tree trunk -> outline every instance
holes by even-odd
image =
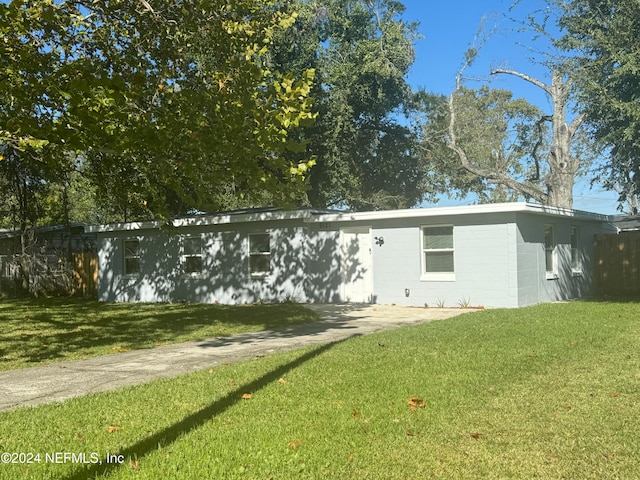
[[[578,124],[569,126],[566,122],[567,108],[567,103],[569,92],[569,83],[563,81],[561,73],[553,72],[552,78],[551,93],[553,107],[552,126],[553,142],[548,160],[550,171],[545,181],[547,188],[547,205],[555,206],[569,209],[573,207],[573,189],[575,181],[575,177],[579,167],[579,162],[571,154],[571,142],[581,118],[579,117]]]
[[[500,69],[494,69],[491,74],[503,73],[519,77],[543,89],[552,99],[553,112],[551,116],[552,130],[552,147],[547,160],[549,167],[549,172],[545,180],[547,191],[542,204],[569,209],[573,208],[573,189],[575,182],[575,177],[579,168],[579,160],[571,155],[571,143],[576,132],[583,120],[583,115],[579,114],[571,123],[567,125],[567,104],[570,91],[571,79],[565,81],[561,73],[556,71],[552,72],[552,82],[550,86],[528,75],[516,71]]]

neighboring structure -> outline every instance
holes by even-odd
[[[616,227],[618,232],[627,232],[632,231],[636,232],[640,231],[640,215],[614,215],[612,218],[612,222]]]
[[[96,233],[86,233],[87,223],[76,222],[69,225],[58,225],[39,227],[28,232],[27,237],[28,246],[24,254],[21,243],[21,232],[17,230],[0,230],[0,293],[13,295],[20,292],[22,288],[22,267],[28,261],[33,275],[46,279],[47,285],[42,285],[42,293],[50,293],[54,291],[64,290],[63,284],[68,283],[63,277],[79,272],[67,272],[69,263],[73,264],[79,255],[95,255],[96,249]]]
[[[357,302],[425,306],[468,304],[489,307],[515,307],[550,301],[577,298],[589,293],[592,285],[592,240],[594,234],[615,232],[608,216],[523,203],[507,203],[470,206],[353,213],[311,210],[248,210],[176,219],[172,228],[164,232],[160,222],[112,224],[90,228],[98,235],[99,263],[99,299],[103,301],[194,302],[247,303],[291,300],[302,302]]]

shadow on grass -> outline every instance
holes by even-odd
[[[94,301],[67,299],[6,300],[0,303],[0,322],[3,326],[0,336],[0,370],[56,361],[151,347],[163,344],[221,336],[312,322],[320,319],[317,314],[297,304],[243,305],[235,306],[204,304],[107,304]]]
[[[595,294],[585,297],[581,298],[580,301],[588,302],[605,303],[640,303],[640,294]]]
[[[298,367],[332,348],[343,340],[317,347],[293,361],[283,365],[248,383],[241,386],[220,399],[192,414],[180,421],[146,438],[127,448],[121,450],[114,455],[121,455],[128,460],[123,464],[110,463],[96,464],[63,478],[63,480],[82,480],[100,475],[108,475],[119,467],[129,467],[129,461],[133,458],[140,459],[153,451],[171,444],[181,437],[203,425],[216,416],[221,414],[242,400],[242,395],[249,392],[254,393],[283,376],[288,372]]]

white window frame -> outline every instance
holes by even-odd
[[[187,276],[198,276],[202,274],[204,269],[204,260],[203,249],[204,251],[203,239],[201,235],[186,235],[182,237],[181,252],[181,262],[183,274]],[[200,258],[200,270],[190,272],[186,270],[187,262],[188,258]],[[187,243],[192,240],[198,240],[199,242],[200,249],[199,253],[192,253],[194,252],[187,253],[185,247]]]
[[[123,239],[123,271],[125,276],[136,276],[140,274],[141,270],[141,258],[140,245],[141,243],[140,238],[133,237]],[[135,272],[131,272],[127,271],[127,259],[137,259],[138,266],[138,270]],[[137,255],[127,255],[127,242],[137,242]]]
[[[249,234],[247,243],[248,257],[248,265],[249,273],[252,278],[262,278],[266,277],[270,275],[272,271],[271,260],[272,255],[271,236],[267,230],[266,232],[256,232]],[[252,252],[252,237],[267,236],[269,244],[269,250],[267,251]],[[258,256],[267,257],[269,266],[268,270],[256,271],[252,271],[252,258]]]
[[[557,267],[558,263],[557,258],[557,244],[555,234],[555,229],[553,224],[544,224],[544,237],[543,241],[544,249],[545,271],[545,275],[546,279],[551,280],[559,279]],[[550,229],[551,237],[551,247],[547,243],[547,230]],[[550,251],[551,255],[551,269],[547,264],[547,258]]]
[[[453,224],[438,224],[436,225],[422,225],[419,230],[420,239],[421,271],[420,281],[439,281],[443,282],[450,281],[455,281],[455,229]],[[451,228],[452,240],[452,247],[444,249],[426,249],[424,243],[425,230],[436,228]],[[453,271],[449,272],[427,272],[426,257],[427,252],[431,252],[435,253],[440,252],[451,252],[453,259]]]
[[[581,242],[580,233],[580,227],[571,224],[570,229],[570,261],[572,274],[576,276],[582,275],[582,259],[580,253],[580,246]]]

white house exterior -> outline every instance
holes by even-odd
[[[518,307],[537,303],[583,297],[591,290],[593,268],[591,262],[594,233],[616,233],[608,216],[523,203],[509,203],[456,207],[446,207],[357,213],[327,212],[308,209],[291,211],[271,210],[235,212],[176,219],[171,231],[165,231],[159,222],[112,224],[93,227],[98,236],[99,260],[99,297],[101,301],[241,303],[292,301],[329,303],[356,302],[424,306],[456,306],[462,304],[489,307]]]

